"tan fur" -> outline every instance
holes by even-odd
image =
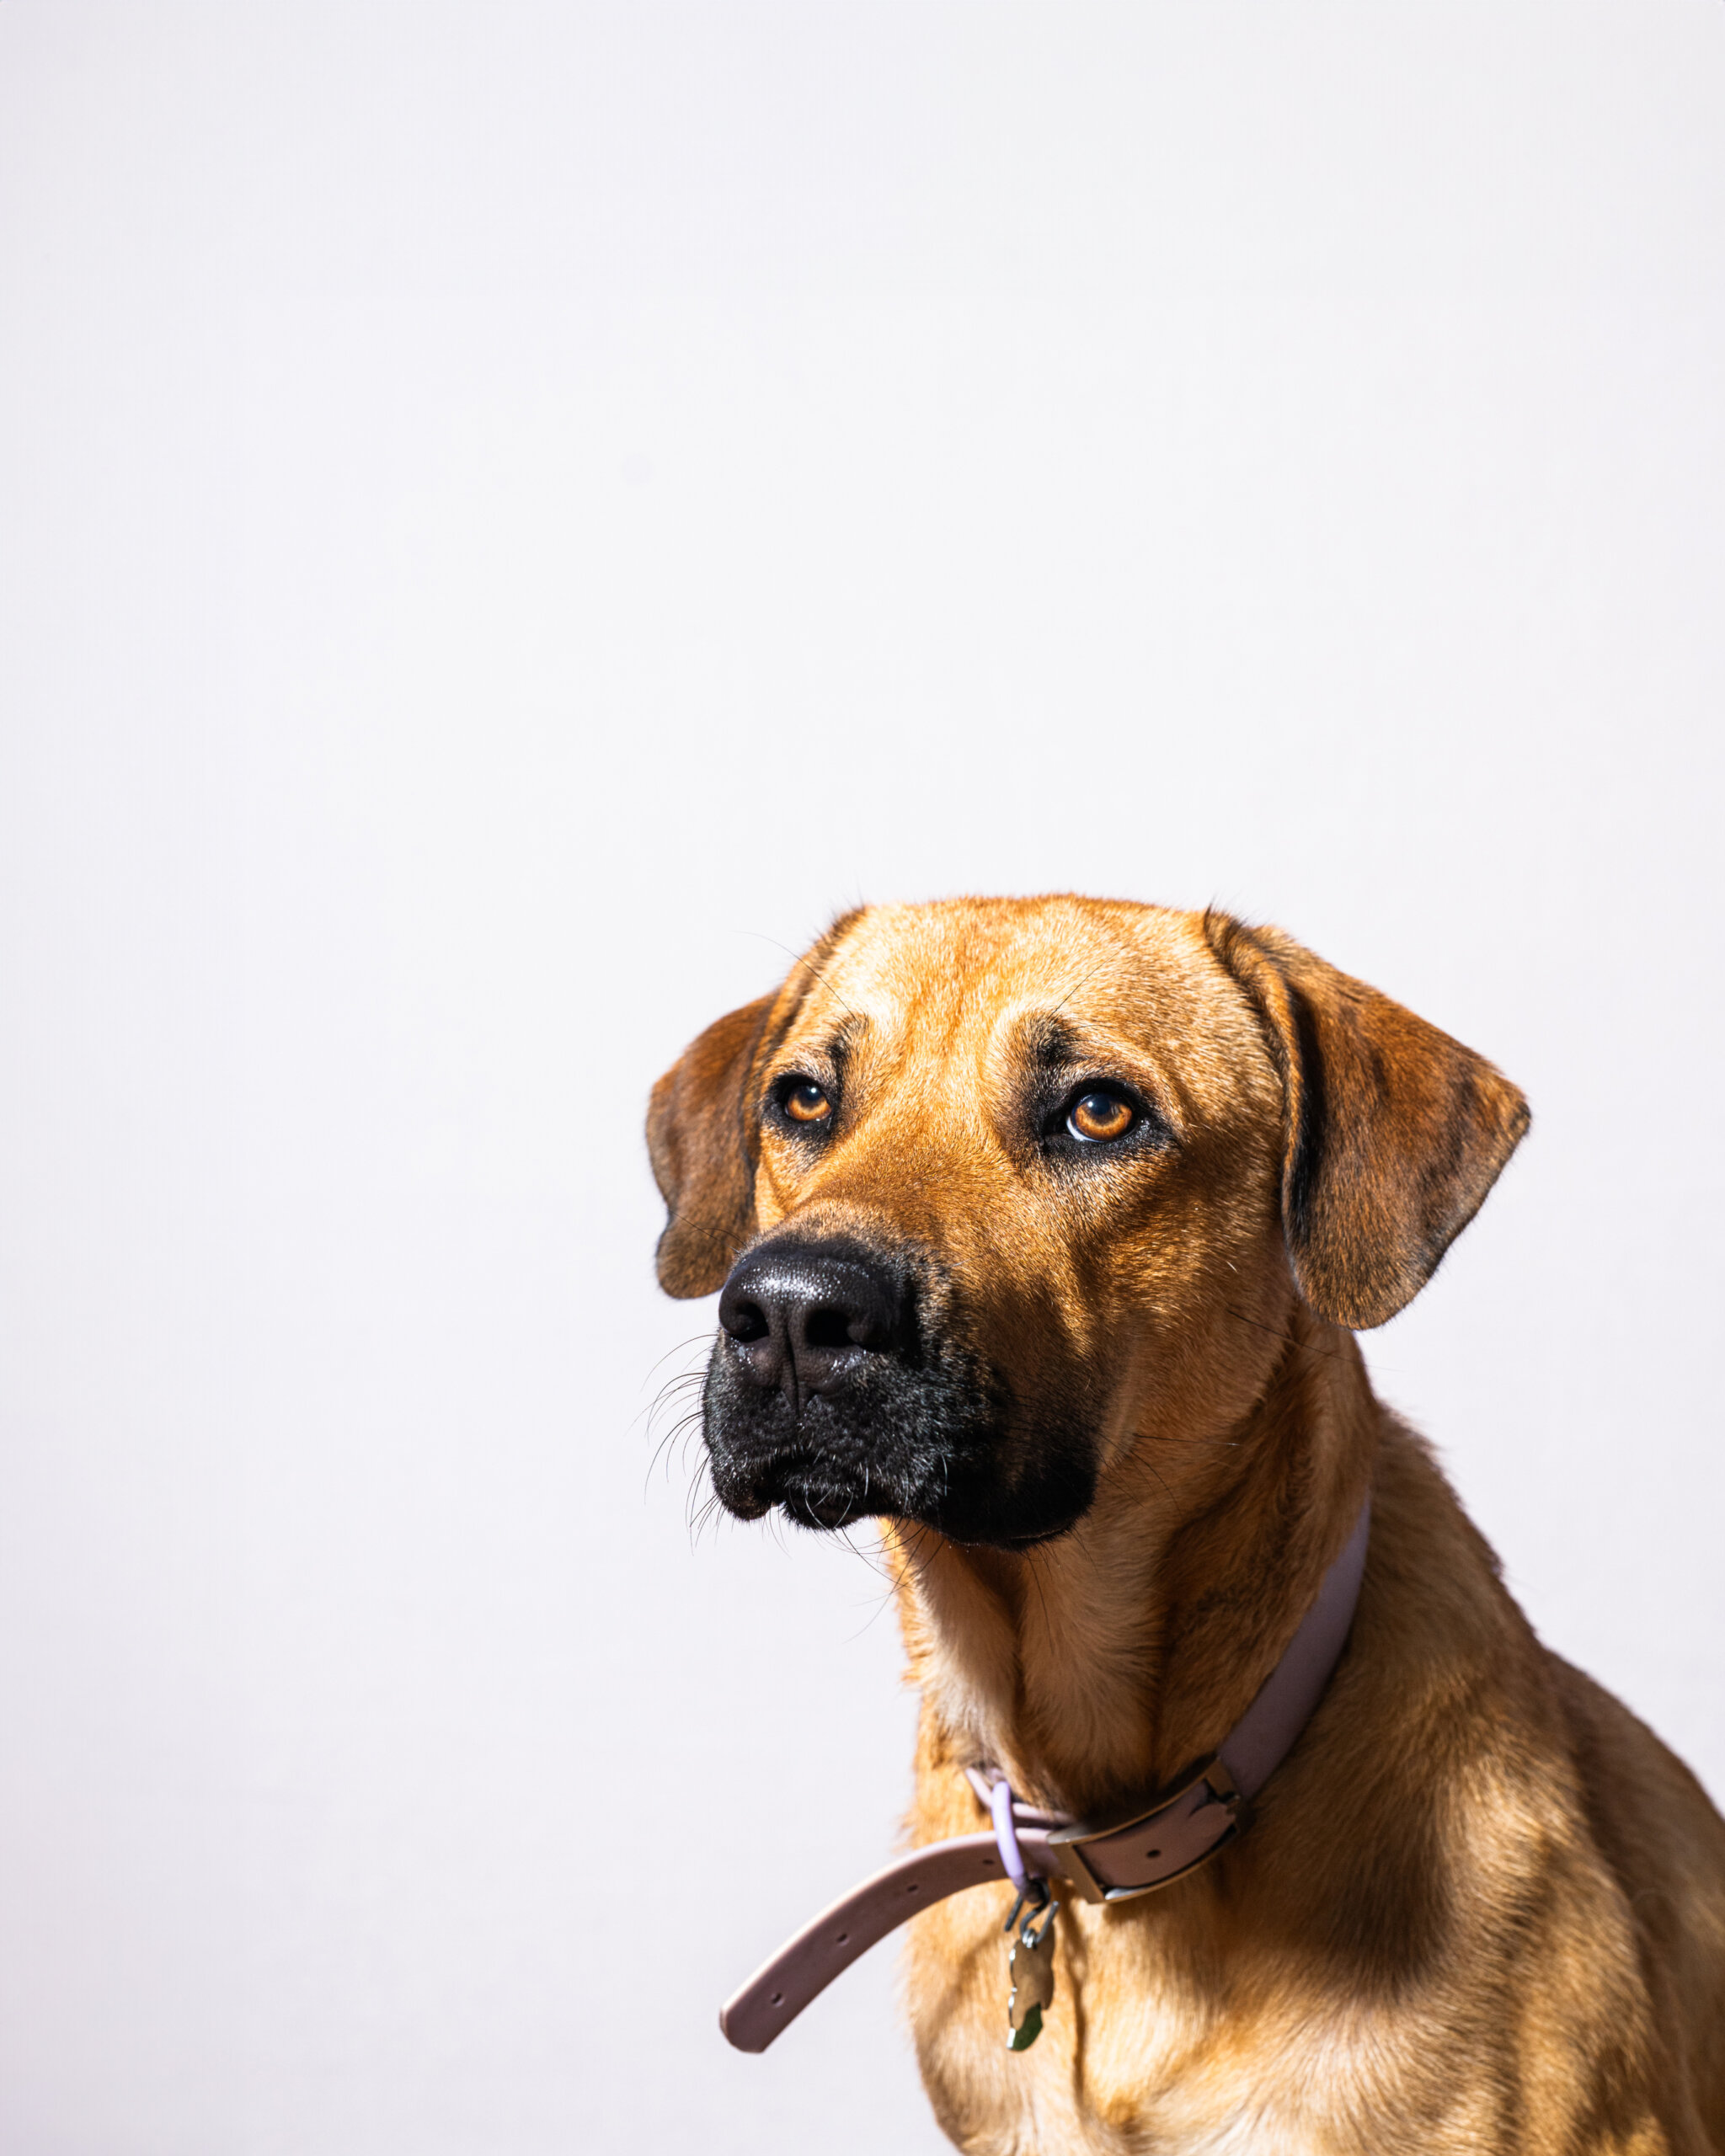
[[[1028,1550],[964,1547],[916,1524],[885,1526],[912,1678],[923,1700],[911,1840],[976,1831],[984,1821],[959,1769],[991,1760],[1033,1801],[1086,1814],[1158,1785],[1218,1743],[1282,1652],[1370,1486],[1370,1560],[1349,1646],[1308,1729],[1262,1796],[1252,1830],[1207,1868],[1147,1898],[1108,1909],[1062,1902],[1059,1998],[1033,2051],[1004,2050],[1003,1888],[960,1895],[916,1920],[906,1955],[908,2009],[929,2098],[953,2143],[972,2152],[1725,2151],[1725,1828],[1691,1775],[1625,1710],[1541,1647],[1423,1444],[1375,1400],[1351,1331],[1402,1306],[1477,1206],[1527,1121],[1519,1094],[1480,1059],[1275,932],[1147,907],[1055,898],[869,910],[843,921],[777,994],[715,1027],[655,1091],[654,1158],[672,1212],[660,1264],[672,1293],[709,1292],[749,1239],[784,1221],[903,1238],[937,1251],[1023,1413],[1000,1471],[1036,1443],[1037,1405],[1083,1390],[1102,1461],[1094,1502],[1071,1532]],[[1011,1113],[1028,1029],[1053,1012],[1163,1107],[1176,1141],[1153,1161],[1060,1181],[1026,1161]],[[763,1127],[755,1104],[777,1075],[824,1070],[843,1035],[848,1122],[818,1160]]]

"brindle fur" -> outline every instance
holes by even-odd
[[[928,2096],[954,2143],[977,2151],[1699,2152],[1725,2149],[1725,1827],[1689,1772],[1625,1708],[1541,1646],[1423,1442],[1375,1398],[1352,1333],[1402,1308],[1482,1201],[1527,1122],[1521,1096],[1479,1058],[1275,931],[1156,908],[1057,898],[868,910],[841,921],[773,996],[719,1022],[654,1089],[650,1143],[670,1213],[660,1273],[673,1294],[711,1293],[738,1254],[778,1230],[911,1254],[927,1330],[995,1387],[951,1457],[991,1461],[995,1528],[973,1540],[944,1530],[937,1498],[872,1489],[855,1508],[880,1512],[921,1720],[909,1837],[916,1844],[984,1824],[959,1768],[991,1760],[1031,1800],[1081,1815],[1159,1785],[1219,1742],[1279,1657],[1370,1486],[1370,1554],[1350,1643],[1311,1723],[1261,1797],[1253,1828],[1210,1866],[1151,1897],[1107,1909],[1067,1899],[1059,1920],[1060,1999],[1033,2052],[1005,2051],[1001,1889],[960,1895],[916,1920],[906,1954],[908,2009]],[[1162,1137],[1130,1156],[1060,1164],[1039,1152],[1026,1113],[1043,1064],[1062,1054],[1135,1085],[1159,1110]],[[831,1079],[840,1108],[819,1146],[784,1134],[761,1104],[788,1072]],[[745,1511],[764,1509],[763,1437],[731,1432],[721,1387],[708,1433]],[[1037,1512],[1045,1433],[1081,1455],[1085,1499],[1074,1521]],[[833,1487],[797,1481],[776,1500],[830,1524]]]

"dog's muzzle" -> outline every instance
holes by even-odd
[[[724,1285],[704,1393],[705,1433],[716,1494],[734,1515],[756,1518],[776,1506],[802,1524],[833,1529],[871,1515],[917,1520],[961,1541],[1021,1545],[1065,1531],[1094,1494],[1093,1454],[1081,1432],[1023,1428],[1002,1374],[968,1348],[953,1285],[928,1254],[780,1230],[744,1254]]]

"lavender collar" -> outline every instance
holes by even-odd
[[[1129,1900],[1171,1883],[1208,1860],[1249,1825],[1251,1801],[1289,1753],[1311,1716],[1344,1645],[1357,1603],[1369,1536],[1370,1499],[1289,1646],[1246,1711],[1215,1751],[1172,1788],[1103,1822],[1079,1822],[1019,1802],[1003,1777],[969,1768],[970,1783],[993,1817],[992,1830],[956,1837],[916,1849],[852,1889],[782,1946],[723,2007],[719,2024],[728,2040],[740,2051],[762,2052],[801,2010],[868,1948],[917,1912],[958,1892],[1009,1878],[1023,1892],[1033,1880],[1063,1877],[1081,1897],[1102,1903]]]

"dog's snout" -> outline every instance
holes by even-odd
[[[758,1386],[783,1390],[795,1408],[804,1396],[835,1391],[872,1355],[895,1353],[903,1346],[908,1303],[905,1280],[889,1262],[852,1251],[833,1251],[809,1241],[766,1246],[745,1257],[734,1269],[719,1298],[718,1322],[737,1347],[743,1371]]]

